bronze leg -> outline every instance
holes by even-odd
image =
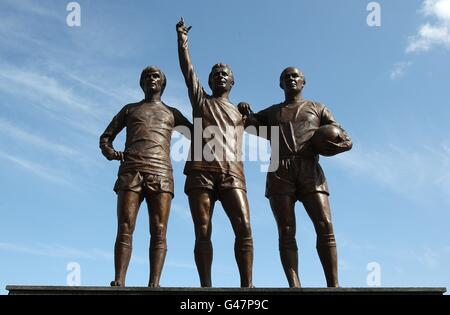
[[[295,236],[296,234],[295,197],[288,195],[277,195],[270,198],[270,204],[277,224],[279,237],[279,249],[282,265],[288,281],[290,288],[299,288],[301,285],[298,273],[298,250]]]
[[[159,287],[160,278],[166,256],[167,248],[166,235],[172,197],[171,193],[154,193],[146,196],[150,223],[150,234],[151,236],[149,252],[150,266],[150,270],[149,287]]]
[[[115,257],[115,280],[110,284],[113,286],[125,286],[125,278],[132,251],[132,237],[135,227],[136,220],[141,201],[140,198],[140,194],[132,191],[119,191],[118,194],[117,210],[118,226],[117,234],[114,251]]]
[[[195,189],[189,195],[189,203],[195,231],[195,247],[194,252],[195,260],[200,280],[201,287],[212,287],[211,274],[211,270],[213,255],[213,250],[211,241],[212,225],[211,219],[212,217],[215,200],[211,190]]]
[[[338,265],[336,244],[331,217],[331,211],[327,194],[317,193],[312,193],[305,196],[302,201],[306,210],[314,225],[317,236],[317,251],[323,267],[328,287],[339,287],[338,278]]]
[[[239,268],[241,283],[241,287],[253,287],[252,278],[253,256],[253,242],[250,221],[250,212],[246,192],[240,189],[229,189],[221,192],[220,200],[221,200],[223,207],[231,222],[235,236],[235,244],[234,248],[235,252],[235,257]]]

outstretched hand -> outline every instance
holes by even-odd
[[[184,20],[182,16],[180,20],[176,25],[177,34],[178,33],[180,33],[186,36],[192,27],[192,26],[187,27],[184,22]]]

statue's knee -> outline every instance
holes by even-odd
[[[209,228],[209,224],[201,224],[197,227],[196,232],[196,237],[197,239],[206,240],[210,238],[209,234],[210,234]]]
[[[284,225],[280,227],[279,232],[280,239],[295,239],[296,231],[295,227],[291,225]]]
[[[297,251],[298,250],[297,243],[295,238],[296,237],[292,235],[291,237],[279,238],[279,249],[282,250],[293,250]]]
[[[154,249],[167,249],[166,232],[166,226],[162,224],[157,224],[154,228],[152,233],[151,234],[151,248]]]
[[[319,234],[333,234],[333,226],[331,220],[327,219],[323,219],[325,220],[320,220],[317,224],[318,235]]]
[[[254,249],[253,248],[253,241],[251,227],[249,222],[248,221],[244,221],[239,225],[238,229],[238,233],[236,234],[235,243],[235,249],[246,251]]]
[[[132,234],[134,230],[134,225],[127,221],[124,221],[119,224],[118,230],[119,234]]]
[[[252,238],[252,231],[250,222],[247,220],[242,220],[244,221],[240,222],[237,228],[237,233],[236,237],[239,238]]]
[[[203,253],[204,252],[211,252],[212,250],[212,245],[210,237],[210,230],[209,224],[202,224],[196,227],[196,236],[195,247],[194,251]]]
[[[120,246],[131,248],[132,246],[132,235],[127,233],[119,232],[116,239],[116,245],[122,245]]]

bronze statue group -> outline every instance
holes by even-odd
[[[180,67],[184,77],[192,107],[193,119],[201,125],[195,126],[176,109],[165,104],[161,99],[166,83],[166,77],[160,69],[153,66],[145,68],[141,74],[140,85],[146,95],[142,101],[125,105],[113,119],[100,138],[100,147],[104,156],[109,160],[120,160],[120,165],[114,189],[118,196],[117,207],[118,228],[114,251],[115,277],[110,286],[125,287],[125,278],[132,251],[132,238],[140,205],[145,198],[148,207],[151,239],[149,252],[150,272],[149,287],[160,287],[160,278],[167,250],[166,233],[171,203],[174,193],[172,168],[170,158],[170,141],[175,127],[191,140],[190,156],[183,171],[186,176],[185,188],[195,229],[194,257],[202,287],[212,287],[211,271],[213,248],[211,241],[213,208],[216,201],[220,201],[231,223],[235,236],[234,252],[240,275],[240,287],[253,288],[252,272],[253,262],[253,241],[243,164],[240,158],[244,127],[276,127],[280,129],[278,139],[265,135],[279,154],[278,168],[267,173],[266,191],[278,228],[280,258],[290,287],[297,288],[301,286],[298,274],[298,253],[295,235],[296,231],[295,204],[297,200],[302,202],[315,227],[317,238],[317,251],[323,267],[328,287],[338,287],[337,255],[329,202],[327,182],[318,161],[320,155],[331,156],[351,149],[352,143],[345,131],[338,125],[331,113],[323,104],[304,99],[301,93],[306,81],[304,75],[299,69],[291,67],[284,69],[280,76],[280,86],[284,91],[286,100],[254,114],[249,104],[240,102],[237,107],[229,101],[229,94],[234,84],[234,78],[230,66],[220,63],[213,66],[207,82],[213,94],[206,93],[195,73],[188,49],[188,29],[182,19],[176,24]],[[213,126],[226,140],[215,144],[213,149],[207,138],[191,136],[197,129],[201,131]],[[114,137],[126,127],[126,140],[124,152],[116,151],[113,146]],[[209,155],[192,156],[196,148],[208,148]],[[227,159],[220,155],[227,152]]]

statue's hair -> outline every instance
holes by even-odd
[[[143,69],[140,78],[140,85],[143,90],[143,79],[146,74],[151,71],[157,71],[160,73],[162,81],[161,91],[161,95],[162,95],[166,86],[166,77],[165,75],[158,67],[154,66],[147,66],[147,67]]]
[[[303,82],[303,86],[306,85],[306,81],[305,77],[304,72],[299,69],[295,67],[288,67],[284,69],[280,75],[279,82],[281,88],[283,89],[282,85],[282,81],[284,76],[288,69],[294,69],[298,70],[298,71]]]

